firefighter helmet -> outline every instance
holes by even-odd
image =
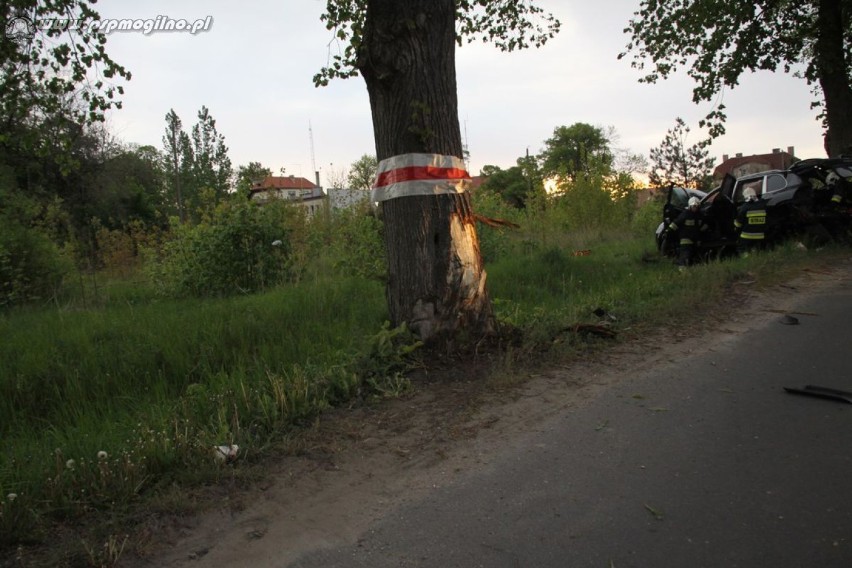
[[[695,209],[699,207],[700,203],[699,197],[693,196],[689,198],[688,203],[688,208],[693,209]]]
[[[756,201],[757,197],[756,193],[754,189],[750,187],[749,187],[744,190],[743,195],[744,198],[746,202]]]

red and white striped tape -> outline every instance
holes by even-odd
[[[377,176],[372,189],[372,201],[377,202],[407,196],[461,193],[467,190],[471,180],[463,160],[457,157],[433,154],[410,153],[391,157],[381,161],[378,166]]]

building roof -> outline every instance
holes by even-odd
[[[273,189],[292,190],[312,190],[317,189],[317,185],[305,178],[292,176],[269,176],[251,186],[251,191],[260,191]]]
[[[731,158],[725,156],[722,163],[716,167],[713,173],[714,180],[723,178],[726,174],[730,173],[736,177],[745,173],[756,173],[757,169],[745,166],[759,166],[761,170],[785,170],[798,160],[791,152],[780,151],[776,150],[771,153],[746,156],[739,154]],[[744,172],[744,168],[751,171]]]

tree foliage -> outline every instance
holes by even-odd
[[[683,67],[694,82],[693,102],[717,101],[700,126],[708,126],[711,138],[724,134],[725,108],[722,99],[725,89],[734,88],[744,73],[762,70],[792,72],[805,79],[821,97],[815,104],[823,106],[823,123],[827,130],[827,151],[832,155],[852,149],[852,123],[848,111],[852,103],[852,0],[810,0],[799,2],[784,0],[757,0],[753,2],[731,2],[724,0],[644,0],[624,31],[632,36],[620,58],[633,53],[632,66],[644,72],[641,82],[652,83],[667,78]]]
[[[611,142],[604,129],[584,123],[576,123],[570,126],[560,126],[555,128],[552,137],[545,141],[545,148],[539,156],[542,172],[545,177],[566,177],[571,180],[575,180],[583,176],[589,175],[598,168],[603,168],[608,174],[612,167],[614,158]]]
[[[372,186],[376,176],[378,168],[378,163],[375,155],[365,154],[350,165],[347,181],[350,189],[366,190],[370,190]]]
[[[110,58],[106,51],[106,35],[91,24],[100,18],[92,7],[94,0],[59,0],[48,2],[38,2],[34,0],[12,0],[0,3],[0,22],[5,33],[0,34],[0,120],[4,127],[0,134],[0,146],[16,146],[20,152],[35,152],[42,156],[50,156],[54,143],[66,147],[70,142],[67,136],[51,139],[47,130],[29,128],[36,124],[63,121],[81,125],[102,121],[105,112],[112,108],[121,108],[121,103],[117,97],[123,93],[122,79],[130,80],[130,72]],[[65,153],[53,154],[53,159],[63,160]]]
[[[267,177],[272,176],[272,170],[264,166],[259,162],[251,162],[245,166],[239,166],[235,176],[234,187],[238,194],[247,198],[249,195],[251,187],[256,183],[260,182]]]
[[[532,0],[456,0],[456,39],[458,44],[480,41],[493,44],[502,51],[511,51],[532,47],[539,47],[557,34],[561,23],[553,16],[534,4]],[[358,76],[359,60],[366,57],[362,45],[364,26],[369,0],[326,0],[326,12],[320,18],[334,35],[333,43],[337,46],[337,53],[329,53],[329,62],[314,77],[315,86],[325,86],[332,79]]]
[[[214,196],[214,202],[221,201],[230,190],[233,171],[224,140],[224,136],[217,131],[214,120],[205,105],[197,113],[198,122],[192,127],[191,137],[183,129],[182,121],[173,109],[165,116],[166,128],[163,139],[166,168],[166,179],[181,221],[190,220],[202,204],[202,193],[209,192]]]
[[[163,139],[167,183],[172,195],[173,203],[177,209],[179,218],[182,223],[186,220],[186,215],[184,195],[191,182],[191,171],[193,159],[191,143],[189,137],[183,129],[182,121],[172,108],[165,117],[166,123],[166,129]]]
[[[212,190],[217,199],[222,199],[230,189],[230,181],[232,174],[232,166],[228,154],[228,149],[224,141],[224,136],[217,131],[215,122],[206,106],[202,106],[197,115],[198,121],[192,128],[193,164],[193,174],[195,186],[199,189],[207,189]]]
[[[165,296],[226,296],[253,292],[285,282],[290,272],[291,245],[286,218],[301,213],[285,203],[274,203],[263,207],[244,200],[223,203],[213,208],[210,218],[195,224],[182,224],[173,228],[172,239],[165,245],[162,257],[148,266],[150,274]]]
[[[524,208],[528,200],[534,195],[539,195],[543,193],[543,184],[542,177],[535,156],[518,157],[517,165],[504,170],[496,166],[490,165],[484,166],[481,173],[486,177],[479,191],[490,192],[496,194],[508,204],[520,209]]]
[[[650,184],[654,187],[662,187],[670,185],[705,190],[709,189],[715,159],[709,156],[708,144],[706,140],[687,147],[687,140],[690,130],[682,118],[678,117],[675,126],[668,131],[659,147],[650,150],[650,156],[652,164],[649,173]]]

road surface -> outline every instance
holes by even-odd
[[[852,558],[852,405],[785,393],[782,387],[812,384],[852,390],[852,268],[848,262],[839,270],[805,278],[784,289],[779,301],[760,304],[701,339],[680,342],[650,365],[628,356],[620,360],[627,366],[584,384],[584,396],[561,405],[549,388],[551,412],[512,422],[511,432],[489,440],[487,431],[439,464],[424,463],[392,476],[376,471],[335,492],[318,483],[311,510],[288,508],[280,492],[271,492],[262,513],[252,509],[233,514],[204,539],[195,535],[176,544],[169,566],[264,566],[285,568],[380,567],[698,567],[849,568]],[[361,471],[351,462],[341,461],[338,470]],[[783,324],[784,313],[798,318],[798,325]],[[290,525],[279,524],[289,514]]]

